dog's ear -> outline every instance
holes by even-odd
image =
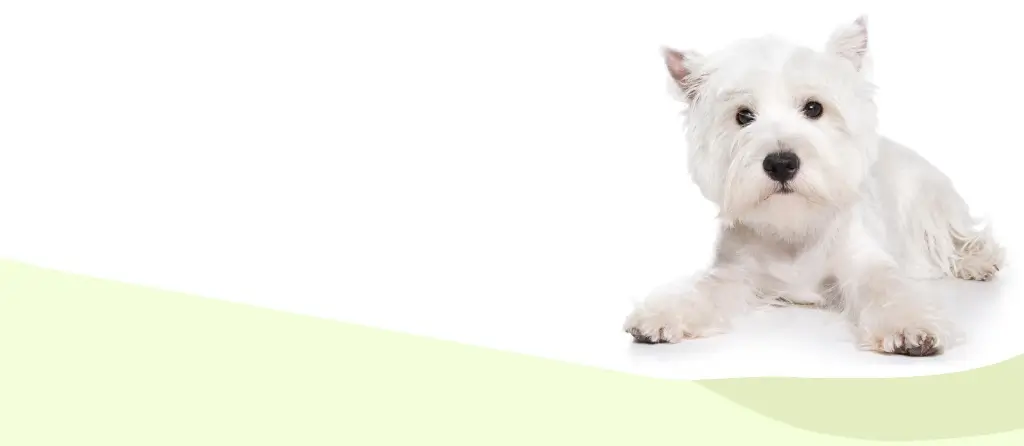
[[[850,61],[859,72],[864,64],[864,60],[868,52],[867,16],[862,15],[853,22],[836,30],[829,39],[827,46],[828,51]]]
[[[701,69],[701,65],[703,58],[700,54],[694,51],[681,51],[666,47],[662,47],[662,52],[665,64],[675,85],[686,100],[691,102],[695,100],[699,93],[699,89],[703,81],[705,75]]]

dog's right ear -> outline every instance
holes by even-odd
[[[828,51],[845,59],[852,63],[855,69],[859,71],[863,68],[864,60],[867,56],[868,50],[868,40],[867,15],[862,15],[850,24],[839,28],[834,31],[827,44]]]
[[[662,47],[662,53],[666,66],[676,87],[678,87],[678,91],[688,102],[692,102],[698,97],[700,88],[705,76],[701,69],[702,56],[696,52],[692,51],[681,51],[666,47]]]

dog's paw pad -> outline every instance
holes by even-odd
[[[900,355],[920,357],[937,355],[942,352],[942,348],[939,338],[932,334],[922,330],[907,330],[883,337],[876,348],[885,353]]]

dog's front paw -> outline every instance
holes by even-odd
[[[683,340],[707,336],[717,331],[716,317],[712,308],[708,305],[688,304],[684,303],[653,305],[647,303],[637,307],[627,318],[623,327],[624,331],[632,336],[635,342],[648,344],[667,343],[677,343]]]
[[[649,344],[666,343],[675,343],[688,338],[694,337],[684,324],[677,318],[661,314],[637,314],[642,312],[638,309],[630,315],[624,325],[624,331],[630,334],[637,343]]]
[[[916,328],[900,330],[893,333],[884,334],[872,339],[871,346],[874,350],[885,353],[910,356],[932,356],[941,353],[944,346],[941,337],[936,333],[930,330]]]

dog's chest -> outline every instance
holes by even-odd
[[[775,300],[779,299],[797,304],[813,304],[821,302],[823,298],[821,294],[822,283],[830,277],[830,270],[826,253],[817,251],[799,252],[772,251],[759,259],[759,274],[756,274],[755,285],[764,298]]]

